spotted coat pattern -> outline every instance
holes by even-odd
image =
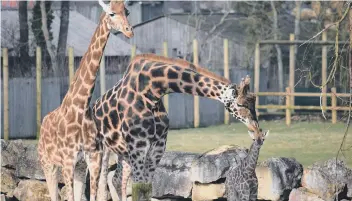
[[[255,170],[257,163],[261,146],[262,146],[266,132],[264,133],[261,132],[261,137],[257,139],[254,139],[247,156],[241,161],[240,165],[232,167],[228,170],[225,183],[225,191],[227,195],[227,201],[257,201],[258,186],[258,182]]]

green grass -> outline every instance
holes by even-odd
[[[260,125],[264,130],[270,129],[269,135],[266,139],[260,153],[259,162],[271,157],[295,157],[302,165],[307,166],[319,161],[323,161],[335,157],[342,141],[343,136],[345,132],[345,125],[341,123],[333,125],[329,123],[311,122],[304,122],[294,123],[289,127],[285,126],[285,122],[279,121],[272,121],[268,122],[261,122]],[[216,126],[205,128],[191,129],[173,130],[169,131],[167,143],[167,150],[181,151],[202,153],[211,149],[216,148],[222,145],[237,145],[248,148],[252,142],[248,134],[245,126],[241,123],[232,123],[234,124]],[[347,135],[343,148],[346,149],[340,159],[345,161],[352,168],[352,128],[350,128]]]

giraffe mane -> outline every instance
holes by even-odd
[[[165,63],[170,64],[175,64],[180,67],[185,68],[190,68],[195,71],[209,77],[221,82],[223,82],[226,84],[230,84],[231,82],[230,80],[216,74],[198,65],[193,64],[183,59],[175,58],[170,58],[153,54],[140,54],[135,57],[135,59],[144,59],[156,61]]]

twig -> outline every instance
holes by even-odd
[[[312,37],[305,42],[300,45],[299,47],[300,47],[305,44],[309,42],[314,39],[320,35],[325,31],[331,27],[331,26],[338,25],[344,20],[348,13],[351,2],[349,2],[347,8],[344,13],[341,19],[340,19],[336,22],[332,23],[328,25],[322,30]]]

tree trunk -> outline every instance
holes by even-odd
[[[20,62],[22,74],[23,75],[25,76],[26,74],[31,72],[31,68],[29,54],[28,55],[29,50],[28,41],[28,36],[29,32],[28,23],[27,3],[27,1],[19,1],[19,11],[18,9],[19,16],[20,36],[20,41],[19,39],[20,45]]]
[[[352,94],[352,7],[351,7],[352,5],[350,5],[349,16],[349,38],[350,42],[349,47],[349,80],[350,94]],[[350,107],[352,104],[350,99],[350,101]]]
[[[42,22],[42,29],[46,44],[49,55],[50,55],[52,68],[54,73],[54,76],[58,76],[59,75],[59,71],[57,63],[56,54],[56,53],[54,50],[54,48],[50,41],[50,37],[49,32],[47,25],[47,15],[45,7],[45,1],[41,1],[40,3]]]
[[[297,40],[299,39],[300,29],[300,24],[301,8],[301,1],[296,1],[296,8],[295,25],[294,33],[295,35],[295,39]],[[295,47],[295,58],[297,54],[297,44]]]
[[[284,91],[284,87],[283,76],[284,72],[283,71],[282,54],[281,49],[279,45],[275,45],[275,48],[277,52],[278,71],[278,81],[279,91],[282,92]],[[271,1],[271,5],[273,13],[273,30],[274,40],[278,40],[278,21],[277,12],[273,1]],[[281,100],[280,103],[281,105]]]
[[[68,35],[69,21],[69,14],[70,2],[68,1],[62,1],[61,4],[61,8],[60,25],[60,29],[58,41],[57,50],[57,59],[58,67],[63,68],[65,68],[64,65],[65,58],[66,52],[67,39]]]

